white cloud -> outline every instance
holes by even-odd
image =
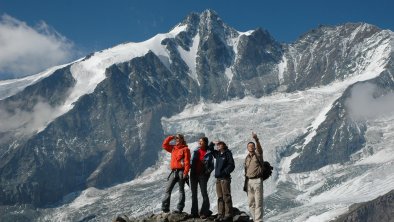
[[[384,116],[386,115],[390,115],[394,113],[394,93],[392,92],[386,94],[378,97],[376,92],[380,89],[374,84],[370,83],[362,83],[364,84],[359,84],[354,87],[351,92],[351,96],[346,102],[346,106],[353,120],[360,120],[371,119]]]
[[[30,111],[23,110],[19,108],[9,108],[7,109],[0,107],[0,134],[6,132],[13,132],[15,136],[20,136],[29,135],[33,133],[38,132],[44,129],[50,121],[57,117],[59,112],[59,107],[53,107],[42,99],[38,99],[38,102],[34,106],[32,110]],[[16,107],[20,107],[20,104],[12,104]]]
[[[52,66],[68,62],[76,56],[73,43],[48,26],[45,22],[41,22],[34,28],[30,27],[24,22],[18,20],[8,15],[2,15],[0,18],[0,75],[10,74],[15,77],[19,77],[34,74]]]

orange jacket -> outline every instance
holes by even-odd
[[[163,142],[162,147],[171,154],[171,163],[170,165],[172,170],[179,169],[183,169],[184,171],[184,175],[187,176],[190,169],[190,151],[187,145],[179,144],[181,145],[170,145],[170,141],[174,139],[174,136],[168,136]]]

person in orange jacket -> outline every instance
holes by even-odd
[[[185,195],[184,186],[189,177],[188,175],[190,168],[190,151],[182,134],[178,134],[175,136],[169,136],[164,140],[162,145],[163,149],[170,153],[171,153],[171,161],[170,165],[171,169],[171,172],[167,179],[168,181],[165,192],[164,198],[162,202],[162,211],[166,213],[170,211],[170,205],[171,193],[176,183],[178,183],[179,187],[179,199],[176,210],[173,211],[176,213],[181,213],[185,205]],[[175,145],[171,145],[170,142],[175,139]]]

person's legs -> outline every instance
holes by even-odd
[[[198,176],[192,176],[190,177],[190,181],[192,196],[192,202],[191,211],[191,215],[195,215],[194,216],[198,215],[198,198],[197,189],[198,183],[199,181]]]
[[[255,195],[255,204],[254,217],[254,221],[257,222],[262,222],[263,220],[263,210],[264,212],[263,205],[263,180],[260,178],[255,180],[255,184],[254,186],[255,192],[254,197]]]
[[[179,200],[177,206],[177,211],[178,209],[181,213],[182,212],[185,205],[185,190],[184,192],[185,180],[183,178],[183,171],[179,171],[178,173],[178,177],[179,193]]]
[[[254,179],[249,179],[248,182],[248,188],[247,192],[248,200],[249,210],[252,217],[253,221],[255,220],[255,190],[253,184]]]
[[[230,179],[226,179],[221,181],[222,185],[222,189],[224,202],[225,210],[225,217],[227,218],[231,218],[232,216],[232,206],[233,208],[232,201],[231,192],[231,188],[230,183],[231,185],[231,181]]]
[[[223,217],[224,215],[224,205],[223,194],[222,189],[221,180],[217,179],[216,182],[216,190],[218,201],[217,208],[218,206],[218,217]]]
[[[205,176],[200,176],[198,179],[203,200],[202,206],[201,209],[200,214],[207,216],[211,213],[210,210],[210,205],[209,198],[207,190],[207,185],[209,178],[209,176],[207,176],[203,175]]]
[[[166,188],[164,197],[162,203],[162,209],[164,212],[168,212],[170,208],[170,205],[171,193],[177,181],[177,177],[173,176],[175,175],[173,173],[169,178]]]

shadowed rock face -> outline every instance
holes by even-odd
[[[40,81],[34,85],[26,87],[23,91],[6,99],[0,101],[0,115],[6,113],[11,123],[8,123],[3,121],[0,128],[0,157],[4,155],[7,150],[13,146],[9,144],[23,143],[26,139],[26,134],[34,133],[26,130],[27,124],[25,119],[30,118],[29,113],[42,110],[47,107],[52,108],[61,105],[67,97],[71,88],[75,85],[75,81],[72,76],[70,70],[70,66],[56,70],[52,75]],[[34,118],[40,118],[43,114],[39,114]],[[6,131],[6,125],[10,125]]]
[[[118,183],[130,180],[156,162],[164,135],[160,118],[172,116],[182,111],[187,104],[196,104],[202,99],[215,102],[219,102],[235,98],[242,98],[249,95],[259,97],[278,91],[278,87],[284,87],[289,91],[300,90],[342,79],[354,68],[352,64],[361,53],[352,47],[380,31],[373,27],[362,29],[362,24],[345,25],[337,28],[322,27],[309,33],[292,45],[282,45],[275,41],[266,30],[258,29],[242,37],[236,30],[226,25],[213,11],[208,10],[200,14],[191,14],[180,24],[188,27],[174,38],[166,38],[160,43],[167,48],[168,58],[159,57],[152,52],[124,63],[114,64],[106,69],[106,79],[101,82],[92,93],[81,97],[70,111],[58,117],[39,133],[18,136],[12,131],[0,132],[0,204],[7,205],[27,203],[37,206],[45,206],[57,203],[65,195],[92,186],[102,188]],[[330,163],[346,161],[351,153],[362,148],[364,127],[357,125],[361,130],[356,131],[344,113],[343,103],[348,93],[334,104],[327,119],[317,131],[317,135],[293,163],[292,170],[298,172],[315,169]],[[35,84],[26,88],[21,92],[0,102],[0,108],[5,109],[12,113],[18,110],[31,111],[41,100],[55,108],[61,106],[75,83],[68,66]],[[197,36],[199,37],[195,64],[196,76],[191,75],[192,68],[182,58],[180,50],[190,51]],[[345,47],[345,51],[335,51],[337,43],[360,28],[353,43]],[[336,137],[332,138],[334,130],[343,124],[349,126],[339,135],[354,138],[348,141]],[[283,79],[279,78],[279,65],[284,57],[288,60],[283,74]],[[332,148],[339,151],[335,154],[331,153]],[[344,60],[336,60],[339,56],[344,56]],[[329,52],[329,57],[322,59]],[[393,86],[389,83],[388,90]],[[381,79],[382,84],[387,81]],[[323,152],[316,152],[317,148]]]
[[[0,194],[3,204],[10,204],[14,202],[31,202],[38,206],[58,200],[65,194],[91,186],[98,187],[105,187],[117,182],[131,179],[139,172],[155,162],[163,134],[160,119],[163,115],[167,116],[180,111],[186,104],[187,89],[183,87],[179,79],[172,75],[152,52],[145,56],[134,60],[129,63],[110,67],[107,71],[107,78],[96,89],[94,93],[84,96],[75,104],[75,108],[50,124],[45,130],[29,139],[24,145],[3,157],[2,167],[0,172],[4,188]]]
[[[358,71],[360,63],[368,62],[367,50],[356,48],[361,47],[367,44],[367,40],[382,31],[376,27],[371,25],[356,23],[349,23],[344,25],[335,27],[327,26],[322,26],[307,33],[294,43],[287,46],[285,57],[287,59],[288,65],[284,75],[285,84],[288,91],[300,90],[319,85],[325,85],[335,80],[339,80],[343,79],[350,73]]]
[[[366,129],[365,123],[359,122],[355,122],[348,117],[345,105],[346,98],[350,97],[350,92],[351,88],[349,88],[340,99],[337,100],[326,116],[326,120],[322,123],[316,131],[316,134],[309,143],[306,144],[299,156],[292,160],[291,171],[293,173],[309,171],[318,169],[329,164],[345,162],[349,160],[351,154],[360,149],[364,146],[365,140],[364,136]],[[300,144],[295,144],[292,146],[300,146]],[[301,140],[302,143],[305,140]]]
[[[394,190],[388,193],[375,199],[368,202],[356,204],[352,205],[349,209],[349,212],[343,215],[332,221],[333,222],[373,222],[377,221],[382,222],[392,222],[394,217]]]
[[[242,98],[247,95],[253,95],[259,97],[266,95],[276,90],[279,84],[277,64],[281,61],[283,53],[282,46],[277,43],[267,31],[260,29],[258,29],[249,36],[241,36],[238,46],[238,54],[233,67],[231,70],[234,74],[234,76],[230,83],[228,91],[229,96],[234,97]]]

